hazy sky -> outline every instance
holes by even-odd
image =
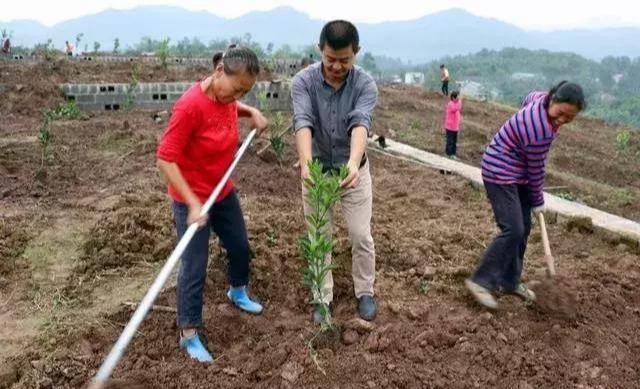
[[[288,5],[317,19],[327,20],[337,18],[343,18],[358,22],[372,22],[415,19],[426,14],[454,7],[463,8],[474,14],[496,18],[529,29],[556,29],[582,27],[631,26],[640,27],[640,7],[630,0],[578,1],[538,0],[534,2],[485,0],[440,0],[436,1],[420,0],[395,0],[391,2],[383,0],[223,0],[210,1],[198,0],[60,0],[14,0],[4,2],[0,14],[0,21],[7,21],[17,19],[33,19],[48,25],[87,14],[96,13],[107,8],[128,9],[136,6],[156,4],[177,5],[192,10],[205,10],[222,17],[235,17],[254,10],[267,10],[280,6]]]

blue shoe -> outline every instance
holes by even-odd
[[[228,298],[239,308],[244,311],[255,314],[260,314],[263,309],[262,305],[251,300],[246,292],[246,286],[240,287],[230,287],[227,293]]]
[[[213,357],[206,348],[202,342],[198,333],[196,333],[188,337],[180,337],[180,347],[186,350],[190,357],[204,363],[213,363]]]

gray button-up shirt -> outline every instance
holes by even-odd
[[[297,73],[293,80],[291,93],[293,102],[294,118],[294,131],[304,128],[311,128],[313,140],[312,145],[313,158],[318,158],[325,168],[337,168],[348,162],[350,154],[350,142],[351,130],[355,127],[361,126],[366,128],[369,136],[372,136],[372,117],[378,94],[377,87],[372,77],[359,67],[354,67],[349,73],[345,82],[340,89],[336,90],[326,82],[322,72],[322,63],[318,62]]]

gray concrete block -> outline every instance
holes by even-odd
[[[78,105],[91,103],[89,104],[95,104],[96,100],[96,95],[86,94],[84,95],[76,95],[76,101]]]

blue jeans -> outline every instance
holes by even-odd
[[[227,271],[227,277],[230,285],[235,287],[247,285],[249,277],[250,248],[243,216],[236,193],[232,191],[229,195],[211,207],[207,224],[197,231],[182,256],[178,275],[177,298],[177,323],[180,328],[200,327],[202,323],[203,292],[205,283],[208,259],[210,231],[213,231],[219,238],[227,253],[229,263]],[[187,229],[188,205],[174,201],[173,206],[174,219],[179,240]]]
[[[524,254],[526,250],[528,237],[531,229],[531,208],[530,189],[525,185],[501,185],[485,182],[486,191],[494,212],[495,218],[501,232],[493,241],[485,253],[481,263],[473,275],[471,280],[488,289],[493,290],[501,288],[511,291],[515,289],[520,282],[523,266]]]

